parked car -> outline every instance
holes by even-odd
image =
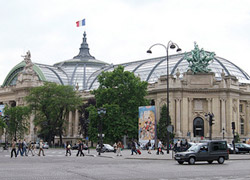
[[[235,148],[236,146],[239,151],[239,153],[249,153],[250,151],[250,145],[249,144],[241,143],[235,143]]]
[[[234,149],[232,144],[227,144],[229,153],[232,154],[234,153]],[[239,152],[239,150],[236,146],[235,148],[235,153],[238,154]]]
[[[49,146],[47,142],[44,142],[43,145],[43,149],[49,149]]]
[[[75,145],[72,145],[71,149],[74,150],[78,150],[78,144],[73,144]],[[88,146],[85,144],[83,144],[83,150],[88,150]]]
[[[108,144],[103,144],[103,146],[101,152],[114,152],[115,150],[113,149],[115,148],[110,145]],[[100,147],[99,146],[101,145],[98,144],[96,148],[96,151],[99,152]]]
[[[199,143],[190,147],[186,152],[180,152],[175,154],[175,160],[180,164],[184,164],[182,163],[187,162],[190,164],[195,164],[196,161],[207,161],[210,165],[213,161],[217,160],[219,164],[223,164],[225,160],[228,160],[229,158],[228,150],[227,146],[227,142],[225,141],[213,140],[215,141],[210,140],[212,141],[208,141],[205,143]]]
[[[44,142],[43,145],[43,149],[49,149],[49,146],[47,142]],[[36,142],[35,144],[35,148],[38,149],[39,149],[40,145],[39,142]]]

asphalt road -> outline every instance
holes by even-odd
[[[0,180],[12,180],[16,179],[21,180],[65,180],[63,179],[72,180],[115,180],[119,179],[128,180],[126,179],[135,180],[156,180],[175,179],[179,180],[194,179],[196,180],[201,179],[211,179],[215,180],[226,179],[250,179],[250,160],[228,160],[222,165],[220,165],[216,162],[211,165],[205,162],[197,163],[194,165],[187,165],[189,164],[180,165],[173,160],[157,159],[152,158],[152,160],[144,159],[130,159],[137,156],[131,156],[129,151],[124,151],[122,157],[118,157],[113,153],[107,153],[100,157],[96,156],[96,151],[91,151],[90,155],[82,157],[75,157],[76,151],[73,152],[72,156],[65,156],[65,150],[57,150],[51,149],[45,151],[46,156],[42,157],[34,156],[11,158],[10,159],[9,152],[0,152]],[[167,154],[160,156],[163,158]]]

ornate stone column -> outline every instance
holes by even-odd
[[[207,109],[208,107],[207,111],[209,111],[204,113],[210,113],[208,112],[212,113],[212,105],[211,107],[212,103],[212,98],[206,98],[207,102],[207,107],[208,105]],[[209,137],[209,123],[206,118],[204,122],[205,124],[204,123],[205,126],[204,127],[206,132],[206,136]]]
[[[72,111],[69,112],[69,117],[68,130],[68,135],[69,137],[72,136]]]
[[[182,135],[181,134],[181,107],[180,106],[181,102],[180,104],[181,99],[179,98],[178,98],[174,101],[176,101],[176,131],[178,136]]]
[[[193,98],[188,98],[188,132],[191,132],[191,137],[193,137],[193,106],[192,108],[193,104],[192,106],[193,102]]]
[[[75,117],[74,130],[74,137],[76,137],[80,134],[78,134],[79,120],[79,114],[77,109],[75,112]]]
[[[221,133],[223,133],[223,129],[222,131],[223,127],[225,129],[224,133],[226,133],[226,128],[227,130],[226,126],[227,128],[226,119],[226,107],[225,109],[226,105],[226,99],[222,98],[220,99],[221,103]]]
[[[250,136],[250,101],[247,101],[246,106],[246,116],[245,123],[246,121],[245,125],[246,123],[247,134],[245,135]]]

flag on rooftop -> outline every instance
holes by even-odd
[[[84,26],[85,26],[85,19],[82,20],[78,21],[77,20],[76,25],[77,27]]]

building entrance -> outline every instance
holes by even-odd
[[[193,129],[194,137],[199,137],[203,136],[204,138],[204,120],[202,118],[198,117],[194,119],[193,124]]]

